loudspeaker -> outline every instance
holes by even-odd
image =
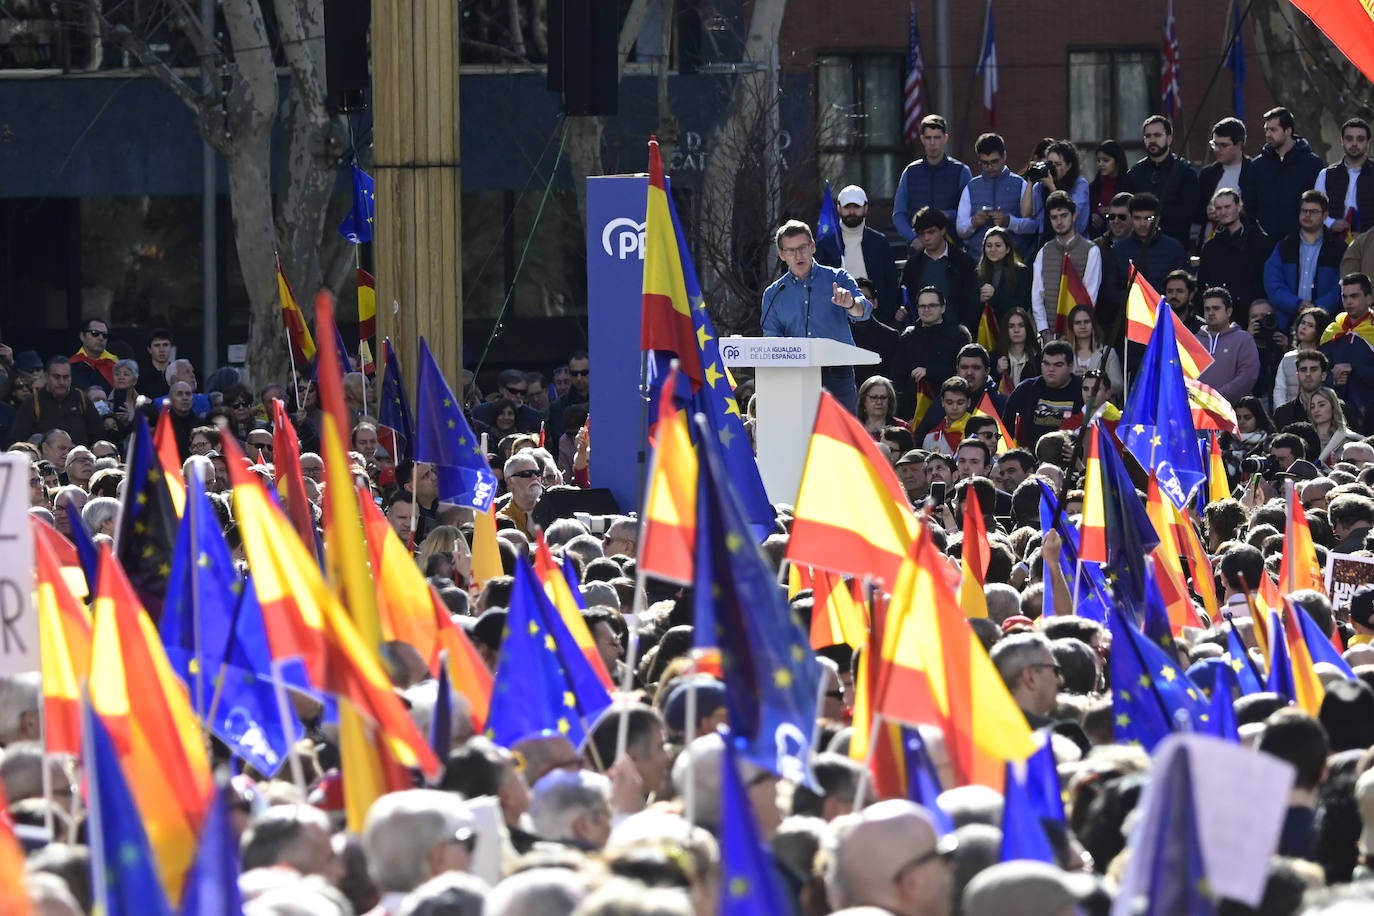
[[[551,0],[549,7],[550,44],[548,86],[552,90],[562,89],[563,109],[569,115],[597,116],[618,114],[618,83],[617,50],[619,34],[617,0]]]
[[[370,0],[327,0],[324,4],[327,102],[330,111],[335,114],[365,110],[367,93],[370,88],[369,58]]]

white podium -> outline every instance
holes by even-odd
[[[761,476],[770,500],[775,503],[795,504],[822,387],[821,370],[826,367],[877,364],[881,357],[870,351],[827,338],[731,337],[719,340],[722,361],[729,367],[752,367],[755,371],[756,395],[758,399],[756,433],[757,455]]]

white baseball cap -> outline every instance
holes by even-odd
[[[851,184],[843,188],[839,193],[837,200],[839,206],[854,204],[862,206],[867,204],[868,200],[864,189],[856,185]]]

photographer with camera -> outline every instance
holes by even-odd
[[[1058,233],[1050,223],[1046,207],[1046,200],[1057,190],[1067,194],[1075,205],[1073,230],[1080,235],[1086,235],[1090,214],[1090,194],[1089,183],[1080,173],[1078,153],[1071,141],[1059,140],[1050,145],[1043,161],[1033,162],[1026,171],[1026,185],[1022,192],[1020,206],[1022,217],[1032,219],[1039,233],[1038,244],[1043,245],[1054,239]]]
[[[1288,337],[1277,327],[1277,317],[1273,306],[1268,300],[1260,298],[1252,302],[1245,327],[1253,339],[1257,349],[1260,367],[1258,377],[1253,390],[1256,395],[1263,398],[1268,397],[1276,387],[1275,378],[1288,347]],[[1277,407],[1288,399],[1272,402],[1270,407]]]

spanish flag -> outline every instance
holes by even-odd
[[[648,476],[639,543],[638,568],[642,573],[685,585],[693,582],[698,464],[688,432],[685,414],[675,408],[672,397],[662,397],[659,402],[659,412]],[[676,383],[677,367],[670,370],[664,387],[670,391]]]
[[[44,737],[46,752],[79,754],[81,750],[81,708],[80,683],[90,670],[92,631],[88,613],[71,589],[70,582],[79,579],[84,596],[85,581],[73,547],[52,527],[31,518],[30,525],[34,537],[37,605],[39,617],[41,679],[44,705]],[[70,578],[64,571],[64,567],[73,570]]]
[[[94,605],[89,692],[92,709],[112,738],[128,785],[141,815],[155,858],[160,881],[170,900],[180,900],[183,883],[195,853],[199,834],[210,804],[213,788],[203,735],[185,690],[167,659],[156,630],[120,566],[108,549],[101,549],[99,589]]]
[[[1352,323],[1348,314],[1342,312],[1325,330],[1320,341],[1320,345],[1324,345],[1341,336],[1349,336],[1352,340],[1357,337],[1365,341],[1370,347],[1374,349],[1374,316],[1368,313],[1356,322]]]
[[[999,434],[998,446],[995,451],[998,455],[1017,447],[1017,443],[1005,426],[988,392],[985,391],[981,399],[972,412],[976,415],[990,417],[996,421]]]
[[[414,647],[426,661],[432,672],[436,669],[440,646],[430,595],[431,589],[405,545],[400,539],[381,510],[359,485],[358,503],[362,510],[382,640],[404,642]]]
[[[929,380],[923,378],[917,385],[917,402],[910,425],[913,431],[920,426],[927,412],[935,401],[935,395]]]
[[[1209,435],[1210,444],[1209,448],[1208,487],[1208,502],[1216,502],[1230,497],[1231,491],[1228,475],[1221,452],[1218,433],[1214,432]]]
[[[580,592],[573,592],[577,587],[575,580],[569,578],[569,573],[554,560],[541,530],[537,535],[533,561],[534,573],[552,604],[557,610],[565,626],[595,674],[608,691],[614,689],[614,685],[582,614],[583,607]]]
[[[1130,269],[1130,282],[1127,301],[1127,340],[1147,346],[1154,329],[1157,310],[1161,307],[1168,308],[1159,294],[1135,268],[1133,263]],[[1211,356],[1193,334],[1189,332],[1177,315],[1170,309],[1182,370],[1185,378],[1197,379],[1212,362]]]
[[[1164,498],[1153,471],[1149,476],[1146,507],[1149,518],[1159,537],[1159,543],[1153,552],[1156,562],[1157,581],[1167,609],[1171,632],[1176,636],[1181,634],[1183,627],[1201,627],[1201,623],[1192,604],[1181,560],[1182,550],[1178,542],[1173,503]]]
[[[490,711],[493,689],[493,676],[468,637],[453,621],[438,594],[430,588],[431,606],[435,618],[440,650],[446,651],[449,680],[452,687],[466,698],[470,707],[473,726],[477,733],[483,733]],[[439,662],[437,656],[430,664],[435,668]]]
[[[841,576],[821,570],[808,573],[809,585],[813,592],[813,604],[810,628],[810,640],[813,650],[844,643],[856,649],[865,645],[868,628],[867,608],[861,592],[862,584],[857,580],[845,581]],[[793,570],[800,573],[802,568],[793,566]]]
[[[1313,589],[1324,593],[1324,581],[1305,511],[1298,497],[1297,488],[1290,481],[1286,500],[1287,520],[1279,579],[1281,592],[1287,596],[1302,589]]]
[[[649,177],[645,228],[641,331],[641,350],[654,352],[656,360],[665,361],[676,356],[682,374],[689,380],[692,392],[700,388],[704,381],[701,353],[689,302],[658,142],[654,137],[649,143]]]
[[[154,434],[154,449],[159,463],[165,476],[168,490],[174,510],[178,519],[183,515],[185,503],[186,488],[180,455],[171,423],[170,408],[165,405],[158,419]]]
[[[474,526],[472,552],[472,576],[474,584],[480,586],[490,579],[505,574],[499,550],[495,517],[495,505],[484,512],[474,511]]]
[[[798,495],[787,556],[791,562],[861,577],[871,574],[884,588],[895,582],[918,527],[903,489],[891,466],[861,424],[830,395],[822,392]]]
[[[1037,750],[1025,717],[956,602],[953,590],[941,571],[945,564],[929,535],[921,531],[894,589],[883,639],[876,661],[880,666],[873,698],[873,711],[908,724],[933,724],[943,727],[953,767],[961,784],[984,784],[1001,791],[1008,761],[1023,761]]]
[[[1184,380],[1194,424],[1194,428],[1199,431],[1210,430],[1224,431],[1239,435],[1238,423],[1234,410],[1228,401],[1218,391],[1194,378],[1185,376]]]
[[[316,355],[316,346],[302,314],[295,296],[285,276],[278,256],[274,258],[283,323],[287,331],[293,362],[298,367],[306,366]]]
[[[359,324],[359,334],[360,342],[365,342],[375,336],[376,330],[376,284],[375,277],[367,271],[358,266],[357,271],[357,293]]]
[[[977,334],[976,342],[982,346],[991,354],[997,351],[1000,330],[995,313],[990,302],[984,302]]]
[[[15,835],[13,819],[9,811],[9,803],[2,784],[0,787],[0,911],[15,916],[29,916],[33,911],[27,894],[25,878],[25,854]]]
[[[1066,251],[1063,256],[1060,282],[1056,306],[1055,335],[1064,339],[1069,337],[1068,316],[1077,305],[1086,305],[1090,307],[1094,305],[1092,298],[1072,262]]]
[[[964,519],[961,555],[962,576],[960,587],[960,608],[967,618],[984,618],[989,615],[984,589],[987,571],[990,561],[990,546],[981,503],[973,487],[964,491]]]
[[[286,412],[285,406],[280,399],[274,399],[272,406],[273,422],[273,469],[276,480],[276,492],[286,509],[293,526],[307,550],[314,554],[318,549],[313,512],[306,493],[302,467],[300,461],[300,447],[294,426]]]

